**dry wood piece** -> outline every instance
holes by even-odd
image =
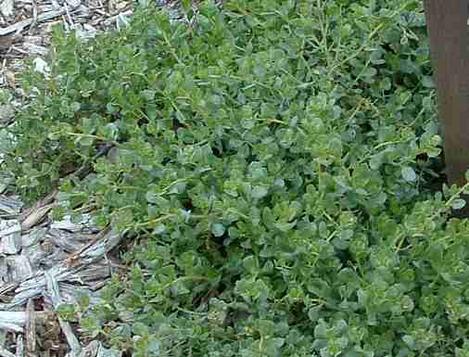
[[[91,305],[99,302],[99,290],[110,277],[114,266],[109,264],[107,256],[120,242],[121,236],[109,228],[100,231],[91,225],[91,216],[85,213],[81,221],[76,222],[67,217],[60,221],[42,223],[54,204],[55,193],[28,209],[20,213],[21,203],[7,197],[0,196],[0,211],[6,212],[6,218],[0,218],[0,249],[5,257],[0,257],[0,292],[0,331],[5,331],[10,334],[20,334],[21,338],[15,337],[15,344],[0,351],[0,355],[15,355],[31,357],[45,355],[38,347],[42,336],[37,327],[49,323],[51,314],[62,303],[76,303],[82,294],[89,295]],[[85,347],[81,345],[78,334],[70,323],[57,317],[58,326],[66,338],[66,342],[69,347],[69,356],[118,357],[121,353],[103,348],[99,342],[92,343]],[[33,301],[42,301],[42,310],[36,311]],[[56,343],[51,343],[49,348],[59,348]]]
[[[65,14],[66,12],[65,8],[60,8],[62,9],[54,10],[39,15],[36,19],[32,18],[26,19],[18,22],[12,25],[2,29],[0,29],[0,36],[8,35],[14,33],[18,33],[22,31],[34,23],[41,22],[49,20],[56,18]]]
[[[15,36],[14,36],[10,34],[2,37],[0,37],[0,52],[2,52],[6,51],[10,49],[13,43]]]
[[[48,206],[53,203],[55,199],[57,194],[57,193],[56,189],[54,191],[42,199],[37,202],[31,207],[26,209],[22,212],[20,216],[20,220],[24,222],[24,221],[28,219],[28,216],[33,215],[35,211],[39,210],[43,207]]]
[[[15,356],[18,357],[24,357],[24,348],[23,335],[19,334],[17,337],[16,342],[16,351]]]
[[[0,1],[0,11],[3,16],[8,17],[12,15],[13,14],[14,6],[14,1],[12,0],[4,0]]]
[[[2,347],[0,347],[0,357],[16,357],[15,354],[12,353]]]
[[[23,332],[23,329],[28,322],[29,317],[27,311],[0,311],[0,329],[10,329],[4,327],[6,326],[11,327],[13,331],[18,332]],[[34,318],[34,323],[42,323],[50,318],[51,312],[37,312]]]
[[[82,353],[82,348],[79,342],[72,329],[70,324],[59,317],[59,323],[69,345],[71,350],[71,354],[76,356]],[[53,304],[54,308],[58,308],[62,302],[60,295],[58,283],[54,276],[46,272],[45,277],[46,279],[48,292]]]
[[[0,212],[2,212],[8,216],[18,216],[23,205],[22,204],[17,198],[13,197],[0,196]]]
[[[42,221],[54,206],[54,204],[49,204],[38,208],[30,213],[21,223],[21,228],[23,231],[31,228]]]
[[[26,348],[26,353],[30,356],[34,355],[36,350],[36,333],[35,318],[35,314],[33,300],[29,298],[26,308],[26,321],[25,326]]]

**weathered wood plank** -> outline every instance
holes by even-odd
[[[444,139],[444,148],[446,167],[449,183],[465,184],[464,174],[469,168],[469,21],[469,0],[424,0],[430,42],[432,62],[434,66],[440,114]]]

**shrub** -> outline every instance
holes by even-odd
[[[16,189],[31,200],[60,185],[61,212],[92,210],[98,226],[112,225],[135,237],[122,256],[131,269],[127,276],[114,278],[103,295],[103,303],[89,311],[81,323],[91,334],[104,336],[112,344],[140,356],[469,356],[469,279],[469,222],[449,218],[449,210],[464,205],[458,195],[466,189],[444,188],[442,192],[431,192],[439,178],[440,139],[435,121],[434,99],[421,4],[416,0],[337,1],[235,0],[226,2],[222,11],[209,3],[202,3],[193,26],[170,23],[165,13],[147,9],[138,12],[129,27],[84,44],[72,37],[57,32],[50,79],[31,71],[24,84],[37,97],[19,114],[11,142],[3,135],[4,169],[12,175]],[[88,175],[69,174],[79,168]]]

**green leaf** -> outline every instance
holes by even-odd
[[[192,0],[182,0],[181,3],[183,8],[185,12],[188,12],[191,8],[191,4]]]
[[[451,204],[452,209],[457,210],[464,208],[466,205],[466,201],[463,199],[455,199]]]
[[[216,237],[220,237],[224,235],[226,230],[225,226],[223,224],[219,223],[215,223],[214,225],[213,223],[211,230],[212,234]]]
[[[401,169],[402,178],[403,177],[405,181],[410,182],[415,182],[417,178],[417,176],[413,168],[409,167],[410,166],[406,166]]]
[[[431,76],[423,76],[422,79],[422,85],[427,88],[434,88],[434,84],[433,80]]]
[[[146,200],[148,203],[152,203],[154,204],[158,202],[159,195],[157,194],[153,191],[147,191],[145,195]]]
[[[251,191],[251,197],[255,199],[259,199],[263,198],[268,195],[268,190],[266,187],[262,186],[254,186]]]

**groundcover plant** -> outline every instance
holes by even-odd
[[[59,187],[60,206],[53,214],[92,212],[97,226],[113,226],[128,237],[120,253],[129,272],[117,275],[107,288],[101,304],[90,308],[84,300],[71,314],[89,334],[135,356],[306,356],[401,356],[469,356],[469,226],[467,220],[451,218],[451,211],[465,205],[460,196],[467,188],[442,187],[440,144],[421,0],[231,0],[219,7],[203,1],[196,12],[185,6],[190,23],[171,23],[164,12],[140,8],[128,27],[84,43],[57,30],[48,78],[31,70],[24,77],[24,89],[35,98],[18,114],[14,127],[0,131],[3,181],[31,201]]]

